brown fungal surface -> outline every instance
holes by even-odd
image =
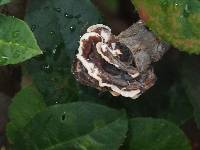
[[[111,32],[110,28],[106,26],[101,24],[97,24],[88,28],[87,33],[82,36],[80,40],[80,45],[72,69],[73,74],[74,74],[76,79],[83,84],[93,87],[97,89],[105,91],[109,91],[113,96],[117,96],[121,95],[125,97],[129,97],[136,100],[139,96],[155,84],[156,77],[151,66],[147,66],[145,71],[140,71],[140,68],[138,68],[135,59],[135,55],[139,50],[137,46],[137,51],[130,49],[127,45],[120,41],[119,37],[114,36]]]

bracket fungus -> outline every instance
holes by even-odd
[[[160,58],[169,47],[168,45],[163,42],[161,42],[149,31],[144,26],[143,22],[140,21],[131,27],[117,36],[113,35],[110,28],[104,25],[100,24],[94,25],[88,28],[86,33],[81,37],[80,41],[80,45],[75,59],[72,67],[72,71],[76,79],[81,83],[85,85],[90,86],[103,91],[108,91],[114,96],[120,96],[129,97],[136,100],[139,96],[154,85],[156,80],[156,76],[151,65],[151,63],[156,61],[160,59]]]

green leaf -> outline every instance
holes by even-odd
[[[50,107],[36,116],[34,118],[29,125],[28,124],[21,133],[16,141],[14,146],[16,150],[80,150],[118,150],[120,146],[123,142],[125,138],[128,126],[128,122],[124,111],[119,111],[105,107],[106,106],[94,104],[80,102],[78,103],[72,103],[60,105],[57,105]]]
[[[199,28],[200,24],[200,1],[198,0],[132,0],[132,1],[135,5],[140,15],[140,16],[155,33],[165,40],[172,44],[177,48],[184,51],[191,53],[200,54],[200,41],[199,43],[200,37],[200,32]]]
[[[0,5],[3,5],[8,3],[12,1],[10,0],[0,0]]]
[[[27,10],[26,20],[31,27],[35,34],[41,48],[44,49],[44,56],[38,58],[33,60],[28,63],[27,67],[30,73],[33,77],[34,82],[44,96],[47,101],[47,104],[63,103],[80,99],[79,98],[78,94],[78,90],[76,83],[71,74],[71,63],[78,48],[79,44],[80,35],[84,34],[88,26],[98,23],[102,19],[96,9],[89,0],[34,0],[29,2]]]
[[[30,86],[23,89],[14,97],[12,101],[13,101],[9,108],[9,117],[10,121],[7,126],[7,135],[11,143],[15,141],[18,134],[18,133],[22,131],[23,133],[23,128],[28,124],[37,113],[45,109],[46,107],[46,105],[45,105],[42,97],[38,91],[34,87]]]
[[[161,111],[159,115],[158,113],[159,118],[167,119],[167,120],[177,124],[178,125],[182,125],[187,121],[192,118],[193,118],[193,108],[190,102],[190,98],[189,98],[188,94],[187,94],[183,84],[177,79],[176,83],[173,85],[171,87],[168,92],[169,98],[169,102],[168,109],[165,111]]]
[[[23,21],[13,17],[10,17],[0,14],[0,65],[14,64],[25,61],[26,60],[37,55],[41,54],[41,51],[37,44],[36,40],[35,40],[34,36],[28,26]]]
[[[199,128],[200,128],[200,100],[199,102],[200,96],[200,64],[199,57],[187,57],[182,64],[182,81],[184,85],[189,98],[193,106],[194,110],[194,114],[196,122]]]
[[[127,150],[191,150],[191,147],[185,135],[184,134],[178,127],[171,123],[161,119],[143,118],[136,118],[130,120],[130,126],[128,142],[128,146]]]

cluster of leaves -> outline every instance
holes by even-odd
[[[174,150],[179,149],[186,150],[190,150],[190,146],[183,132],[175,125],[162,119],[142,118],[138,118],[128,119],[125,110],[120,110],[112,109],[102,105],[85,102],[79,102],[64,104],[60,104],[48,107],[46,105],[42,97],[34,87],[30,86],[22,90],[14,99],[13,103],[10,108],[10,114],[9,114],[11,121],[7,127],[7,134],[12,145],[13,149],[20,150],[20,149],[29,150],[42,149],[40,150],[50,149],[59,150],[57,149],[81,150],[85,149],[92,150],[118,150],[126,139],[125,149],[130,150],[136,149],[137,150],[157,149],[161,150],[170,149]],[[128,137],[126,137],[128,131]]]
[[[90,88],[83,87],[74,80],[71,74],[71,64],[75,53],[78,47],[78,42],[80,37],[90,25],[102,22],[102,17],[93,5],[89,0],[32,0],[28,4],[25,20],[28,24],[16,18],[0,15],[0,64],[3,65],[19,63],[42,53],[44,53],[25,63],[27,69],[33,80],[33,85],[23,88],[14,98],[9,110],[9,115],[10,121],[7,126],[7,135],[12,149],[18,150],[52,150],[64,149],[73,150],[116,150],[120,149],[131,150],[153,150],[157,149],[162,150],[192,150],[189,141],[180,128],[181,125],[194,116],[200,127],[200,103],[198,103],[199,87],[197,81],[200,73],[192,70],[197,68],[198,59],[192,57],[189,61],[187,56],[174,66],[174,59],[166,56],[162,62],[156,66],[160,79],[156,86],[148,92],[137,101],[130,100],[120,97],[116,98],[104,93],[100,94]],[[3,4],[9,1],[3,0],[0,4]],[[108,3],[115,3],[113,0]],[[163,66],[167,66],[163,71]]]

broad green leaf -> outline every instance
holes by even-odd
[[[59,105],[51,106],[46,110],[36,115],[29,125],[28,124],[21,133],[16,141],[14,146],[16,150],[80,150],[118,150],[120,146],[123,142],[125,138],[128,127],[128,122],[124,111],[119,111],[105,107],[106,106],[94,104],[81,102],[77,103],[71,103]]]
[[[194,114],[196,122],[199,128],[200,128],[200,64],[199,57],[187,57],[182,64],[182,81],[184,84],[189,98],[194,108]]]
[[[132,1],[136,7],[140,15],[140,16],[155,33],[165,40],[180,50],[185,51],[189,53],[200,54],[200,48],[199,50],[200,44],[200,32],[199,28],[200,24],[200,1],[198,0],[132,0]]]
[[[74,56],[75,52],[78,48],[78,43],[80,36],[85,33],[88,26],[98,23],[101,18],[99,14],[95,8],[89,0],[33,0],[29,2],[27,10],[26,20],[31,27],[35,34],[41,48],[44,49],[44,56],[38,58],[33,60],[28,63],[27,67],[29,71],[33,77],[34,82],[46,99],[48,104],[55,104],[56,102],[63,103],[67,101],[71,101],[78,100],[78,88],[76,82],[73,78],[71,74],[71,63]]]
[[[45,105],[42,97],[38,91],[32,86],[30,86],[23,89],[14,97],[12,101],[13,101],[9,108],[9,117],[10,121],[7,126],[7,135],[11,143],[15,141],[17,136],[19,132],[23,132],[23,128],[30,122],[35,115],[46,108],[46,105]]]
[[[182,131],[175,125],[167,121],[161,119],[143,118],[136,118],[130,120],[130,125],[129,131],[128,144],[126,150],[191,150],[191,147],[186,137]]]
[[[12,1],[13,0],[0,0],[0,5],[3,5],[8,3]]]
[[[41,54],[41,51],[34,37],[34,36],[28,26],[23,21],[13,17],[10,17],[0,14],[0,65],[14,64],[22,62],[35,56]]]

